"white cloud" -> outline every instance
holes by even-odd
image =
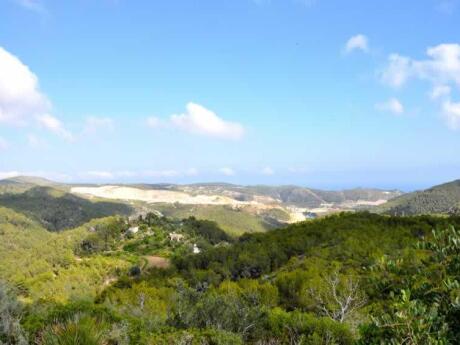
[[[263,175],[267,175],[268,176],[273,175],[275,174],[274,170],[270,167],[267,167],[263,168],[261,172]]]
[[[412,72],[411,67],[412,62],[409,58],[401,56],[397,54],[391,54],[388,59],[388,65],[381,75],[381,80],[385,83],[393,87],[397,88],[402,86],[409,78]]]
[[[450,83],[454,83],[460,85],[460,44],[441,44],[437,46],[428,48],[426,52],[428,59],[424,60],[417,60],[397,54],[390,54],[388,64],[382,73],[381,78],[383,82],[395,87],[403,86],[410,78],[414,78],[431,81],[435,85],[446,85]]]
[[[400,101],[398,99],[394,98],[390,98],[390,99],[386,101],[381,103],[377,103],[375,106],[376,109],[383,112],[390,112],[397,115],[400,115],[404,113],[404,107]]]
[[[441,44],[433,47],[429,47],[426,51],[427,58],[419,60],[395,54],[389,55],[388,65],[381,74],[381,80],[388,85],[395,87],[400,87],[404,85],[411,79],[427,81],[432,84],[432,90],[429,95],[431,99],[439,102],[440,108],[444,116],[449,127],[453,129],[460,129],[458,117],[459,117],[459,103],[456,103],[451,100],[452,87],[460,88],[460,44],[453,44]]]
[[[446,98],[444,97],[450,96],[451,92],[451,88],[449,86],[443,85],[437,85],[439,86],[434,86],[431,92],[430,93],[430,97],[432,100],[436,100],[442,98]]]
[[[50,110],[51,105],[46,96],[40,92],[38,84],[38,79],[34,73],[16,57],[0,47],[0,122],[18,125],[23,125],[29,121],[31,117],[42,115],[46,113]]]
[[[227,167],[224,167],[219,170],[222,174],[223,174],[227,176],[233,176],[235,175],[235,171],[231,168]]]
[[[347,41],[343,51],[347,54],[352,52],[355,50],[360,50],[364,52],[368,52],[369,50],[368,43],[368,39],[365,35],[361,34],[360,34],[353,36]]]
[[[226,121],[221,118],[215,113],[213,111],[209,110],[202,106],[194,103],[188,103],[186,107],[187,111],[186,113],[171,116],[170,121],[173,126],[182,130],[192,133],[214,137],[237,140],[243,136],[244,132],[243,126],[239,123]]]
[[[53,132],[67,139],[71,138],[71,134],[66,130],[58,119],[50,115],[51,107],[51,103],[48,99],[39,89],[38,78],[33,72],[16,57],[1,47],[0,48],[0,123],[4,123],[19,126],[29,125],[33,119],[44,127]]]
[[[114,129],[114,124],[112,119],[108,117],[97,117],[91,116],[86,118],[85,122],[84,131],[86,133],[95,133],[101,130],[107,130],[109,131]]]
[[[70,141],[73,140],[73,135],[67,130],[64,127],[60,120],[53,116],[49,114],[44,114],[37,117],[37,122],[43,127],[56,134],[65,139]]]
[[[446,100],[442,105],[442,109],[444,117],[445,116],[447,123],[450,128],[455,130],[460,129],[460,102],[455,103],[450,101],[451,100]]]
[[[4,138],[0,137],[0,151],[1,151],[5,150],[9,148],[9,144]]]

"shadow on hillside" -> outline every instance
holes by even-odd
[[[54,188],[41,186],[32,188],[22,193],[16,194],[6,194],[0,195],[0,205],[25,215],[37,221],[50,231],[59,231],[80,226],[92,219],[115,215],[130,215],[133,211],[132,207],[123,203],[99,201],[95,202],[76,196]]]

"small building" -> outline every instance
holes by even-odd
[[[195,243],[193,246],[193,253],[195,254],[199,254],[201,251],[197,246]]]
[[[127,233],[131,234],[135,234],[139,231],[139,227],[137,226],[135,227],[130,227],[127,231]]]

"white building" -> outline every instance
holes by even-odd
[[[139,227],[137,226],[135,227],[131,227],[126,231],[128,232],[126,233],[135,234],[139,231]]]

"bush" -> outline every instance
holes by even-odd
[[[25,333],[20,324],[22,310],[21,305],[17,302],[16,298],[12,292],[4,283],[0,282],[0,345],[26,345],[28,344]]]

